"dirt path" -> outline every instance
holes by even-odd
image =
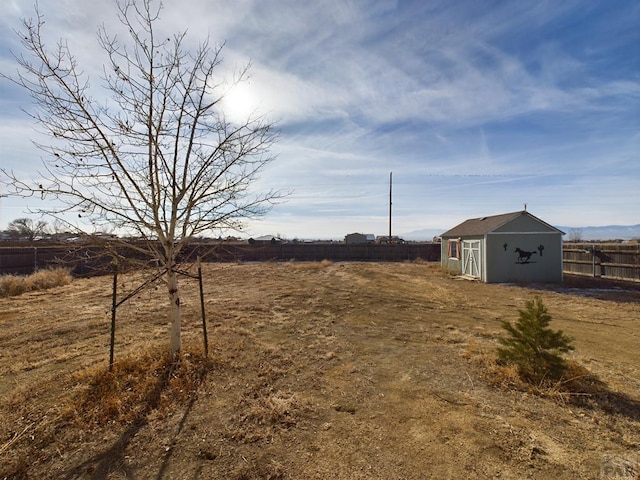
[[[598,479],[602,468],[615,462],[631,467],[640,457],[640,370],[637,354],[640,349],[640,286],[605,291],[571,283],[545,288],[480,284],[446,277],[432,264],[290,264],[206,265],[206,298],[213,363],[195,398],[170,413],[152,412],[142,424],[78,432],[70,425],[61,425],[45,440],[37,436],[74,397],[73,373],[107,361],[110,282],[104,278],[82,280],[50,292],[0,300],[0,382],[3,446],[29,426],[28,430],[0,453],[0,477],[21,471],[33,478],[68,478],[391,479],[501,478],[506,479]],[[478,359],[490,356],[501,333],[500,320],[516,320],[517,310],[536,294],[542,297],[554,320],[552,325],[575,337],[573,358],[593,372],[626,402],[622,405],[592,402],[576,405],[490,385]],[[117,358],[166,339],[162,292],[144,292],[123,310],[118,332]],[[197,285],[184,281],[185,342],[200,343]],[[30,445],[40,440],[42,448],[36,458]],[[125,287],[137,284],[135,278],[124,278]]]

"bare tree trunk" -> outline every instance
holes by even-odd
[[[117,0],[118,19],[130,34],[126,41],[100,27],[98,42],[105,55],[100,82],[91,82],[62,39],[55,47],[46,47],[44,39],[44,19],[36,7],[36,19],[25,19],[19,37],[26,52],[14,55],[20,68],[13,77],[0,72],[0,79],[7,79],[30,93],[36,107],[31,116],[51,138],[50,142],[36,145],[45,153],[42,179],[20,179],[0,165],[0,183],[11,185],[10,192],[18,196],[57,200],[40,210],[65,222],[74,231],[104,227],[143,239],[146,245],[126,241],[121,243],[158,261],[166,273],[169,298],[170,350],[175,356],[181,349],[181,312],[176,265],[180,251],[193,238],[222,230],[238,230],[247,219],[263,216],[283,192],[254,193],[252,185],[264,167],[275,158],[268,152],[278,135],[273,124],[261,115],[251,115],[239,123],[227,121],[221,102],[232,86],[246,79],[248,66],[240,70],[230,83],[218,76],[222,46],[212,47],[207,38],[192,52],[187,50],[186,32],[166,36],[155,33],[162,5],[152,0]],[[43,234],[44,222],[35,224],[26,219],[24,225],[40,229],[38,235]],[[105,87],[104,94],[91,89],[93,83]],[[115,100],[107,103],[100,101],[105,95]]]
[[[172,266],[169,271],[167,280],[170,304],[169,316],[170,324],[170,345],[171,353],[174,354],[179,353],[181,348],[181,309],[177,278],[177,274]]]

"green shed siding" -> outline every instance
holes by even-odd
[[[548,225],[544,222],[530,215],[521,215],[514,218],[505,224],[492,230],[491,233],[507,232],[512,233],[516,232],[519,233],[534,233],[549,232],[558,233],[558,230]]]
[[[456,258],[449,258],[449,252],[448,239],[443,238],[441,244],[441,266],[449,272],[457,274],[461,274],[461,261]]]
[[[487,270],[486,281],[490,283],[515,282],[560,282],[562,278],[562,236],[556,233],[515,233],[492,233],[487,235],[486,248],[486,265],[490,266]],[[520,254],[515,249],[525,253]]]

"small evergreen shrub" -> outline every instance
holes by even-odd
[[[562,332],[548,328],[551,318],[540,297],[536,297],[533,301],[526,301],[526,308],[519,311],[519,320],[513,325],[507,321],[502,321],[502,326],[509,335],[498,340],[502,347],[498,348],[498,362],[504,365],[516,365],[519,373],[524,380],[537,383],[557,380],[563,377],[568,366],[561,355],[575,349],[570,343],[574,340]]]

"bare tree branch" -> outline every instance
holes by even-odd
[[[180,251],[194,236],[218,229],[239,228],[245,219],[262,216],[283,193],[273,190],[260,194],[252,193],[251,188],[261,171],[275,158],[268,152],[278,137],[275,126],[264,117],[253,116],[240,123],[229,123],[220,107],[225,91],[218,73],[224,45],[212,46],[207,38],[194,52],[185,50],[185,32],[159,39],[156,26],[162,6],[151,0],[124,0],[118,3],[118,18],[129,33],[125,39],[109,34],[105,26],[100,27],[96,38],[105,56],[100,92],[108,94],[108,102],[93,96],[97,91],[77,63],[67,44],[61,39],[52,50],[43,41],[44,18],[37,9],[35,19],[23,20],[21,36],[25,53],[15,57],[20,69],[15,76],[2,76],[25,89],[32,97],[37,109],[29,115],[47,132],[50,144],[36,144],[44,152],[43,169],[35,181],[18,178],[12,171],[1,170],[9,179],[10,194],[57,200],[61,208],[44,207],[42,211],[58,218],[76,215],[78,229],[88,224],[138,236],[148,241],[148,254],[158,259],[171,275]],[[243,68],[235,81],[243,81],[248,71]],[[173,294],[177,295],[177,283],[171,279]]]

